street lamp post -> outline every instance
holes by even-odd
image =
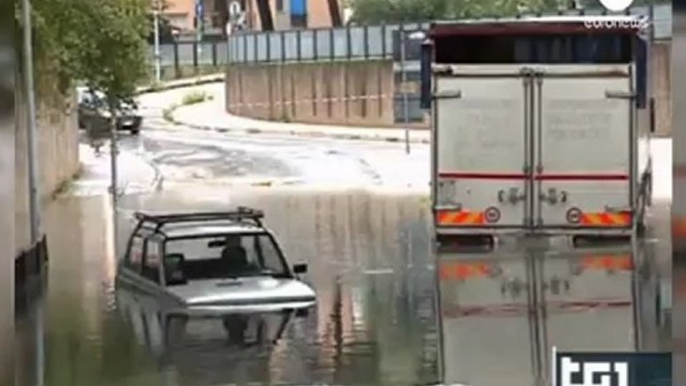
[[[405,125],[405,149],[407,154],[410,154],[410,147],[409,122],[409,112],[408,99],[406,87],[407,81],[406,58],[406,46],[407,40],[403,24],[401,24],[399,29],[400,35],[400,57],[402,90],[403,106],[403,121]]]

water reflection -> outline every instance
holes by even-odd
[[[613,246],[577,249],[543,249],[514,247],[493,253],[472,253],[446,252],[439,255],[439,272],[446,375],[446,382],[485,386],[511,385],[516,386],[549,385],[551,350],[614,351],[657,350],[661,342],[659,334],[661,311],[657,302],[660,283],[651,246],[643,243],[633,246],[627,243]]]
[[[106,251],[111,247],[108,237],[106,198],[62,200],[51,209],[50,220],[52,247],[47,309],[46,385],[214,385],[255,383],[262,384],[412,384],[436,382],[438,377],[434,299],[434,274],[431,268],[426,210],[416,196],[378,196],[357,192],[334,194],[322,193],[288,192],[261,194],[250,191],[228,195],[225,191],[165,192],[153,196],[127,197],[123,203],[129,216],[136,208],[169,210],[216,209],[247,205],[265,210],[267,223],[281,241],[291,263],[307,262],[310,268],[306,279],[317,291],[317,305],[308,315],[258,314],[244,320],[194,320],[182,325],[165,324],[151,307],[134,295],[114,289],[114,257]],[[124,217],[118,227],[125,235],[132,223]]]

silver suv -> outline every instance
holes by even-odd
[[[160,214],[136,213],[137,224],[128,242],[125,255],[119,266],[117,284],[131,287],[161,300],[167,314],[211,315],[244,312],[276,311],[288,309],[295,310],[306,308],[315,304],[315,292],[310,286],[300,280],[299,275],[306,273],[307,264],[289,266],[274,236],[262,223],[263,212],[241,207],[234,211],[226,212]]]

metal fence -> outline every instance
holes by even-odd
[[[227,46],[226,42],[222,41],[198,42],[191,41],[187,42],[179,42],[160,44],[160,62],[162,68],[167,74],[169,78],[179,78],[184,76],[188,72],[195,74],[206,68],[217,68],[225,66],[228,62],[227,50]],[[155,59],[155,54],[154,45],[149,48],[149,64],[154,67]]]
[[[240,33],[230,37],[228,41],[228,58],[230,63],[293,62],[331,60],[369,59],[390,59],[397,51],[397,41],[394,37],[399,30],[403,29],[407,31],[428,30],[429,24],[410,23],[402,25],[387,25],[284,31],[270,32]]]
[[[429,29],[429,23],[408,23],[400,25],[357,26],[340,28],[312,29],[291,31],[259,32],[244,32],[238,33],[228,38],[228,62],[235,63],[286,62],[356,59],[388,59],[398,54],[398,44],[394,36],[398,35],[399,30],[412,31]],[[653,26],[652,31],[654,39],[671,39],[672,20],[670,3],[647,6],[632,7],[627,13],[634,15],[643,15],[651,17]],[[583,11],[587,15],[603,15],[603,8]],[[555,15],[578,15],[582,13],[577,10],[569,10]]]

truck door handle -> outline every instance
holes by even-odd
[[[516,204],[520,201],[526,200],[526,196],[524,193],[520,194],[518,188],[514,187],[515,188],[510,188],[507,192],[504,190],[500,190],[498,193],[498,201],[501,203],[509,202],[511,204]]]
[[[562,191],[558,192],[556,188],[549,188],[547,194],[541,192],[540,199],[547,202],[551,205],[555,205],[559,203],[565,204],[568,200],[568,194],[566,191]]]

